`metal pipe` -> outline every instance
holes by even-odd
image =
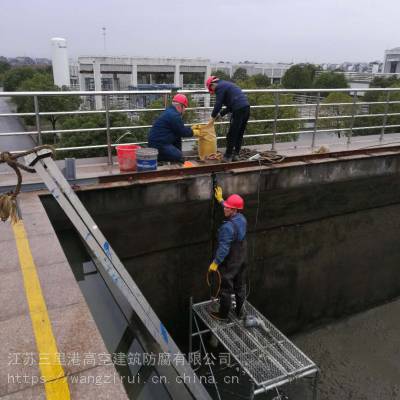
[[[277,122],[279,114],[279,95],[280,94],[276,93],[274,95],[274,100],[275,106],[274,113],[273,132],[272,150],[274,151],[275,150],[276,140],[277,126]]]
[[[193,305],[193,298],[191,295],[189,305],[189,364],[190,362],[190,356],[192,353],[192,345],[193,333],[192,335],[193,329],[193,325],[192,327],[193,319],[193,309],[192,311]]]
[[[317,99],[317,103],[315,111],[314,126],[314,128],[312,138],[311,149],[314,150],[315,144],[315,140],[317,131],[319,115],[320,101],[320,92],[318,92]]]
[[[110,126],[109,107],[109,96],[105,95],[105,107],[106,115],[105,113],[106,123],[106,129],[107,147],[108,165],[111,166],[113,165],[112,151],[111,140]]]
[[[258,395],[266,392],[276,387],[279,387],[291,382],[293,378],[288,378],[286,379],[285,379],[280,382],[276,383],[257,389],[254,391],[254,395]],[[298,379],[311,375],[315,374],[318,370],[317,368],[314,368],[309,371],[304,372],[296,377]]]
[[[38,138],[38,145],[42,145],[42,141],[41,130],[40,122],[39,109],[38,96],[35,95],[34,98],[34,105],[35,117],[36,127]]]
[[[347,143],[349,146],[351,143],[351,139],[352,137],[354,124],[356,111],[356,107],[357,93],[358,93],[356,89],[353,94],[352,111],[352,118],[350,123],[349,132]]]
[[[387,124],[388,109],[389,105],[390,93],[388,90],[386,93],[386,100],[384,108],[384,114],[383,118],[381,134],[380,138],[380,142],[382,142],[384,137],[386,124]]]

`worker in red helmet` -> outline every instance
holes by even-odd
[[[236,305],[235,312],[238,317],[243,317],[243,307],[246,296],[246,276],[247,244],[246,237],[247,223],[246,219],[241,212],[244,207],[244,202],[241,196],[233,194],[224,201],[221,186],[215,187],[215,197],[219,203],[223,206],[224,215],[226,219],[218,231],[218,244],[214,259],[209,267],[209,271],[219,271],[221,275],[221,286],[219,298],[219,310],[210,310],[211,316],[216,319],[224,321],[228,319],[228,315],[231,307],[231,295],[235,293],[236,301]]]
[[[206,82],[206,85],[209,92],[216,95],[216,101],[211,116],[212,120],[216,119],[218,115],[223,116],[228,113],[231,113],[230,124],[229,130],[227,134],[227,140],[226,149],[224,157],[224,162],[239,161],[239,155],[243,140],[243,136],[250,116],[250,106],[247,97],[238,86],[231,82],[222,80],[215,76],[209,76]]]
[[[184,159],[182,151],[182,137],[191,137],[200,133],[194,129],[185,126],[183,122],[183,116],[188,105],[188,100],[186,96],[182,94],[176,94],[172,100],[172,105],[165,110],[157,119],[154,123],[149,133],[148,142],[150,147],[158,149],[158,161],[164,161],[184,163]]]

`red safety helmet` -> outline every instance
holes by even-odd
[[[187,97],[183,94],[177,94],[173,97],[172,101],[177,103],[181,104],[187,108],[189,104],[188,101]]]
[[[212,94],[215,92],[211,86],[214,82],[215,83],[219,81],[219,78],[215,76],[210,76],[207,79],[206,84],[208,91]]]
[[[233,194],[230,196],[223,202],[223,206],[229,208],[233,209],[237,209],[242,210],[244,207],[244,201],[242,197],[236,194]]]

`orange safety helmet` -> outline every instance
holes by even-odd
[[[189,104],[188,101],[187,97],[183,94],[177,94],[173,97],[172,101],[183,105],[183,106],[187,108]]]
[[[244,207],[244,201],[242,197],[236,194],[233,194],[230,196],[223,202],[223,206],[229,208],[233,209],[237,209],[242,210]]]
[[[215,92],[211,86],[214,82],[215,83],[219,81],[219,78],[215,76],[210,76],[207,78],[206,85],[208,90],[212,95]]]

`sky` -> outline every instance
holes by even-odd
[[[201,57],[217,61],[296,62],[333,63],[383,60],[385,50],[400,46],[399,18],[400,14],[400,0],[200,0],[107,0],[0,0],[0,55],[7,56],[51,57],[50,38],[55,37],[67,38],[69,58],[87,55],[116,55],[162,57]],[[103,43],[102,27],[106,27],[106,50]]]

